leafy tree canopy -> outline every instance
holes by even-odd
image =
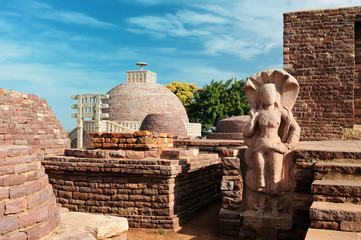
[[[223,119],[235,116],[248,114],[250,108],[243,88],[245,81],[243,80],[230,79],[226,81],[216,81],[212,80],[210,84],[206,84],[202,89],[198,89],[194,94],[194,98],[188,106],[187,111],[190,122],[198,122],[202,124],[202,131],[203,135],[210,131],[214,130],[217,121]]]
[[[175,81],[170,84],[165,86],[177,96],[185,107],[187,110],[187,108],[192,102],[193,97],[194,99],[194,94],[197,90],[197,87],[195,83],[187,84],[189,83],[183,82],[181,83],[177,81]]]

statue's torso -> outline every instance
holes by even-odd
[[[261,110],[259,114],[258,124],[260,125],[261,134],[260,135],[261,138],[271,138],[277,136],[278,138],[278,131],[281,121],[281,112],[277,108],[273,109]]]

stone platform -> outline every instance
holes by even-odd
[[[199,209],[220,196],[221,160],[217,154],[200,154],[198,149],[172,149],[130,150],[104,149],[67,149],[64,156],[50,156],[44,157],[43,164],[49,176],[49,180],[53,186],[58,203],[72,211],[96,213],[126,217],[131,228],[178,229],[180,222],[187,220]]]

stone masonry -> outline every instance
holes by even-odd
[[[341,139],[343,128],[351,128],[356,124],[361,124],[361,105],[360,76],[359,72],[360,66],[360,33],[361,7],[353,7],[349,8],[325,9],[293,12],[284,14],[284,69],[297,79],[301,87],[299,96],[294,107],[294,114],[301,128],[301,140],[316,140]]]
[[[66,133],[45,99],[44,99],[32,94],[24,94],[16,91],[0,88],[0,145],[24,145],[33,147],[36,155],[41,156],[51,154],[59,154],[63,152],[65,148],[69,147],[70,141],[67,137]]]
[[[148,149],[173,148],[173,133],[156,133],[145,130],[141,130],[143,131],[127,132],[124,133],[120,132],[108,133],[94,132],[88,134],[92,137],[91,141],[91,145],[93,148],[108,149]]]
[[[322,178],[329,169],[326,170],[316,166],[322,161],[329,161],[347,159],[351,159],[356,163],[361,157],[361,152],[336,152],[312,150],[294,150],[294,158],[296,162],[295,175],[295,179],[296,185],[293,196],[293,228],[289,231],[279,231],[278,235],[278,239],[304,239],[308,228],[314,227],[321,222],[310,219],[310,208],[314,201],[333,202],[341,202],[348,197],[340,196],[349,193],[353,194],[347,201],[360,205],[360,191],[359,184],[351,190],[343,186],[340,190],[334,187],[324,188],[322,194],[316,193],[314,184],[315,180]],[[223,150],[222,155],[223,174],[221,186],[222,194],[222,208],[219,214],[220,230],[220,235],[226,235],[237,236],[240,228],[243,227],[242,232],[248,232],[248,236],[244,237],[251,239],[255,238],[254,232],[240,225],[242,222],[242,217],[240,217],[242,196],[243,183],[241,175],[242,163],[239,156],[244,153],[244,148],[239,147],[233,149]],[[336,230],[340,230],[340,223],[328,222],[326,228]],[[334,212],[328,216],[339,216]],[[346,169],[354,169],[347,164]],[[359,172],[354,172],[356,179]],[[325,190],[330,196],[325,195]],[[323,226],[326,224],[322,222]]]
[[[51,233],[60,223],[60,216],[58,207],[55,200],[52,187],[48,181],[48,177],[45,173],[44,168],[30,147],[22,146],[0,146],[0,240],[10,240],[14,239],[23,240],[34,240],[42,238]]]
[[[67,149],[64,156],[46,156],[42,162],[45,167],[51,183],[54,187],[57,200],[62,206],[74,211],[97,213],[127,217],[130,228],[179,229],[179,224],[191,217],[197,210],[219,197],[221,172],[220,159],[217,154],[199,154],[199,149],[185,149],[179,148],[175,149],[122,150],[116,149]]]

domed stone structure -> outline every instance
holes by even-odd
[[[82,148],[83,147],[90,147],[90,132],[131,132],[138,131],[144,118],[149,114],[168,114],[177,116],[183,122],[188,137],[201,137],[201,123],[190,123],[184,106],[176,95],[163,85],[156,83],[156,73],[141,69],[148,64],[144,63],[136,63],[141,67],[140,71],[127,71],[127,81],[114,87],[106,94],[96,94],[92,93],[73,95],[70,97],[78,102],[71,107],[78,112],[72,115],[73,118],[77,118],[77,127],[69,133],[69,137],[72,141],[72,147]]]
[[[181,138],[187,136],[187,132],[184,124],[182,120],[179,116],[170,114],[148,114],[143,121],[140,130],[147,130],[153,132],[173,133],[175,137]]]
[[[243,133],[246,126],[250,119],[249,115],[244,115],[242,116],[235,116],[230,118],[219,120],[216,127],[216,132],[207,134],[207,139],[243,139]]]
[[[178,115],[184,123],[189,123],[188,117],[184,107],[176,95],[164,86],[156,83],[156,74],[149,71],[127,71],[127,82],[118,85],[108,92],[109,99],[102,101],[110,106],[102,112],[109,114],[109,120],[118,122],[125,121],[143,121],[148,114],[171,114]]]

